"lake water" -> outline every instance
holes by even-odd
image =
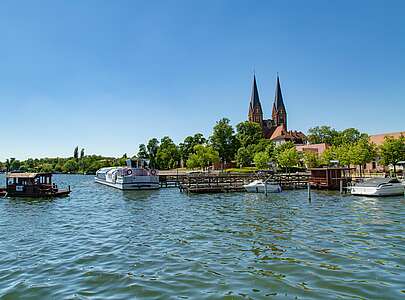
[[[333,192],[313,192],[310,204],[304,190],[290,191],[268,196],[242,193],[188,196],[175,189],[164,189],[148,192],[126,192],[95,184],[91,176],[57,175],[54,181],[73,187],[71,197],[48,200],[0,199],[0,299],[7,299],[225,299],[261,299],[265,298],[286,299],[405,299],[405,197],[370,198],[343,196]]]

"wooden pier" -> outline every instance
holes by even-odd
[[[218,193],[241,192],[245,191],[243,185],[244,185],[258,179],[266,180],[268,182],[276,183],[280,184],[283,189],[293,189],[306,188],[308,183],[309,174],[278,174],[270,175],[244,174],[227,174],[223,173],[221,174],[210,174],[188,175],[183,175],[178,177],[178,186],[181,192],[192,193]]]

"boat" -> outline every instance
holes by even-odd
[[[158,172],[154,169],[150,169],[148,166],[148,161],[144,160],[136,160],[138,161],[127,160],[127,166],[121,167],[107,167],[99,169],[96,173],[95,182],[112,187],[123,190],[146,190],[159,189],[160,187]]]
[[[373,196],[391,196],[404,195],[405,191],[405,183],[400,181],[396,178],[386,177],[388,178],[373,178],[357,184],[349,188],[352,195]]]
[[[71,193],[70,186],[66,189],[61,189],[54,183],[52,183],[52,173],[10,173],[6,173],[6,188],[0,188],[0,197],[31,197],[33,198],[50,197],[66,196]]]
[[[276,183],[272,182],[266,182],[262,180],[254,180],[254,181],[248,184],[243,186],[247,192],[264,193],[277,193],[282,191],[282,189],[280,185]]]

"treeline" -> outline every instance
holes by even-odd
[[[206,138],[200,132],[187,137],[177,146],[170,137],[166,136],[159,140],[155,138],[150,139],[146,144],[141,144],[136,154],[132,158],[149,159],[151,167],[162,170],[171,169],[181,167],[204,169],[218,162],[224,166],[231,162],[238,167],[250,167],[254,165],[257,169],[266,169],[271,168],[289,172],[293,168],[306,168],[332,165],[337,163],[342,166],[359,166],[360,171],[365,164],[378,159],[380,164],[387,166],[391,164],[395,167],[398,162],[405,160],[405,138],[401,137],[397,139],[389,138],[379,147],[370,142],[368,135],[352,128],[339,131],[328,126],[316,127],[309,129],[307,137],[310,144],[325,143],[331,146],[320,156],[312,152],[298,152],[293,142],[287,142],[276,146],[272,141],[264,138],[260,124],[246,121],[238,124],[233,128],[229,119],[224,118],[215,123],[210,136]],[[96,155],[85,155],[84,150],[76,147],[71,158],[54,158],[32,159],[21,161],[10,159],[4,163],[0,163],[0,169],[15,170],[26,172],[45,172],[84,173],[91,174],[104,167],[125,165],[126,153],[120,158],[105,157]]]
[[[313,167],[333,164],[337,162],[342,166],[357,166],[361,174],[364,165],[373,161],[378,161],[380,165],[389,166],[393,166],[395,174],[397,164],[401,161],[405,161],[405,137],[402,136],[398,138],[386,137],[383,143],[379,147],[371,142],[368,135],[364,133],[360,133],[357,129],[351,128],[341,131],[339,131],[328,126],[312,127],[308,132],[308,141],[313,144],[318,143],[325,143],[331,146],[324,152],[321,157],[310,153],[306,153],[308,166]]]
[[[231,124],[229,119],[223,118],[217,122],[213,128],[212,133],[208,138],[199,133],[187,137],[178,146],[173,142],[171,138],[166,136],[159,141],[157,138],[153,138],[146,143],[139,146],[139,150],[137,154],[139,158],[149,159],[152,166],[159,169],[170,169],[178,167],[196,168],[200,168],[204,169],[215,163],[220,163],[224,165],[231,162],[236,162],[238,167],[247,167],[255,163],[256,167],[267,169],[272,162],[277,162],[281,167],[294,165],[299,163],[299,158],[293,143],[287,143],[278,147],[271,141],[264,138],[262,130],[259,124],[251,122],[242,122],[237,125],[235,130]]]
[[[30,158],[23,161],[18,160],[14,158],[8,159],[4,162],[0,162],[0,170],[6,171],[37,172],[69,173],[94,174],[99,169],[103,167],[124,165],[127,158],[125,153],[122,158],[105,157],[97,155],[85,155],[85,150],[82,148],[79,155],[79,148],[77,147],[73,151],[73,156],[68,158],[48,158],[34,159]]]

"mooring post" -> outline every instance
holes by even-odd
[[[343,181],[341,178],[340,183],[340,194],[343,194]]]
[[[308,195],[308,199],[310,203],[311,201],[311,186],[309,181],[307,184]]]

